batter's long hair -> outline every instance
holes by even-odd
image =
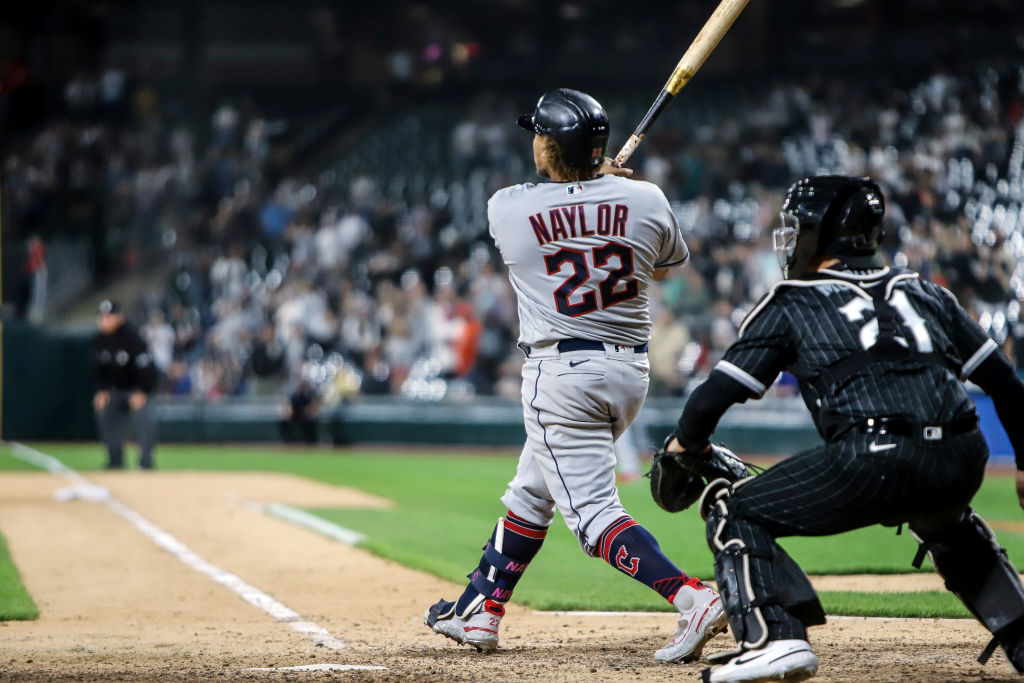
[[[577,182],[592,179],[598,175],[597,168],[580,168],[567,164],[560,148],[553,138],[549,136],[541,136],[542,145],[541,155],[552,175],[558,177],[560,181],[571,182]]]

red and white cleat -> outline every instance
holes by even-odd
[[[505,613],[504,607],[499,603],[489,600],[484,601],[472,613],[460,617],[455,614],[456,603],[442,600],[426,610],[423,622],[436,633],[444,635],[462,644],[471,645],[481,652],[490,652],[496,650],[498,643],[498,632],[501,620]]]
[[[666,662],[688,662],[699,658],[705,645],[712,637],[727,630],[728,622],[721,598],[716,591],[693,578],[680,588],[673,602],[681,614],[676,630],[671,641],[654,654],[656,660]]]

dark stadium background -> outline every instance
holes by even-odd
[[[276,416],[286,394],[303,378],[324,396],[323,441],[454,441],[509,444],[520,439],[515,309],[486,229],[485,200],[499,186],[535,179],[526,138],[511,124],[546,88],[566,86],[588,90],[606,105],[613,121],[611,152],[622,143],[716,3],[506,0],[493,2],[293,2],[205,0],[117,2],[8,2],[0,12],[0,184],[2,192],[3,430],[4,438],[81,438],[93,435],[88,339],[100,299],[118,297],[148,337],[165,371],[158,408],[163,439],[276,439]],[[1020,304],[1024,296],[1024,11],[1018,1],[753,0],[722,43],[643,143],[630,165],[666,189],[694,253],[693,264],[662,284],[655,296],[649,436],[673,421],[684,396],[734,337],[737,323],[779,272],[765,239],[783,190],[793,178],[821,171],[867,172],[880,181],[889,198],[886,256],[950,288],[1019,365],[1024,349]],[[791,386],[783,381],[764,404],[724,427],[736,442],[785,453],[814,437]]]

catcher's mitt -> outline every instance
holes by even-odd
[[[646,474],[650,478],[652,497],[661,508],[672,513],[686,509],[698,500],[707,483],[715,479],[724,478],[732,482],[747,477],[750,473],[748,469],[760,469],[748,465],[727,448],[713,444],[707,453],[682,453],[668,452],[666,448],[675,435],[670,433],[661,449],[655,453],[651,470]]]

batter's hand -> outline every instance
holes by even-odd
[[[147,401],[147,397],[145,393],[141,391],[135,391],[129,397],[129,406],[132,411],[137,411],[144,407]]]
[[[1024,471],[1018,470],[1016,474],[1016,487],[1018,498],[1019,503],[1023,509],[1024,507]]]
[[[101,412],[105,410],[110,400],[110,396],[108,391],[98,391],[94,396],[93,402],[94,410],[97,412]]]
[[[623,177],[631,177],[634,171],[630,168],[626,168],[617,166],[612,158],[608,157],[605,157],[598,171],[599,174],[605,174]]]

